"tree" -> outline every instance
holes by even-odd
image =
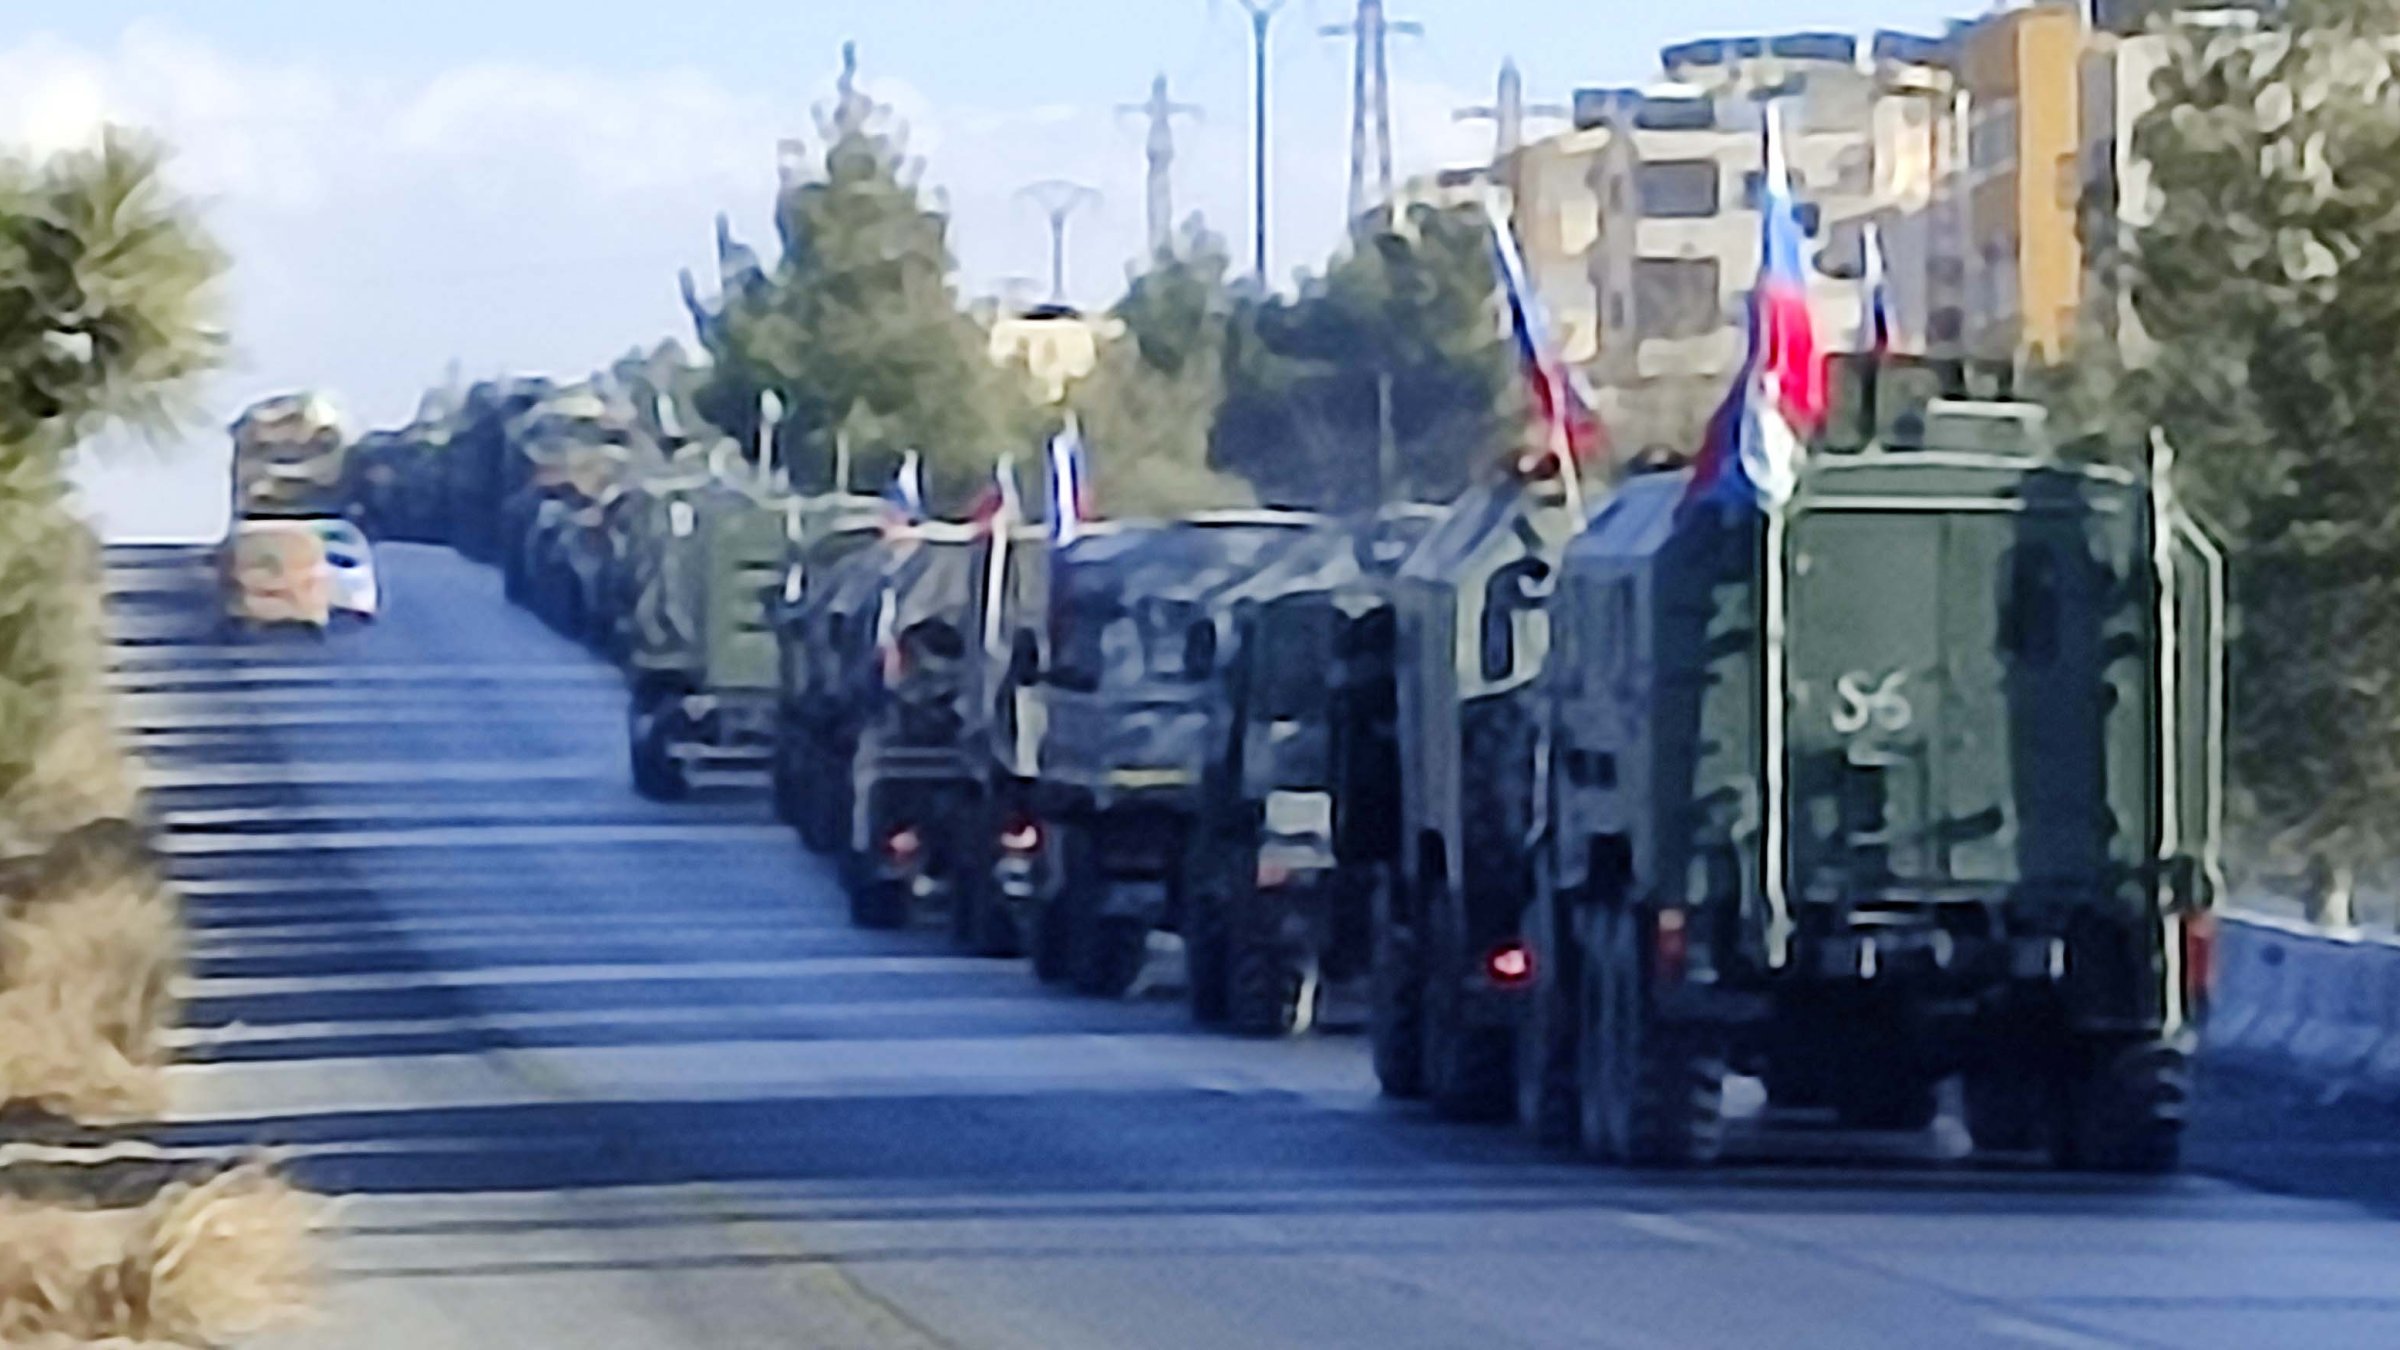
[[[1223,399],[1226,332],[1234,307],[1225,281],[1230,262],[1222,242],[1194,222],[1188,224],[1176,246],[1155,258],[1149,271],[1135,276],[1113,314],[1123,331],[1102,339],[1093,372],[1077,384],[1070,399],[1089,444],[1095,506],[1107,514],[1137,516],[1250,504],[1256,500],[1246,482],[1210,467],[1210,437]]]
[[[60,725],[65,700],[98,657],[88,619],[92,597],[73,588],[88,581],[89,541],[64,509],[64,456],[111,421],[162,431],[187,410],[193,378],[216,365],[225,345],[215,321],[224,260],[188,204],[165,189],[155,147],[113,131],[95,147],[38,161],[0,156],[0,797],[20,784]]]
[[[1507,368],[1492,309],[1494,282],[1485,217],[1479,210],[1416,206],[1400,220],[1387,215],[1365,228],[1321,278],[1307,279],[1297,299],[1251,299],[1240,305],[1229,335],[1226,362],[1227,401],[1214,433],[1213,462],[1248,477],[1268,500],[1336,509],[1358,509],[1385,497],[1442,500],[1454,496],[1505,441]],[[1388,388],[1396,483],[1378,482],[1383,397]]]
[[[829,143],[821,179],[791,184],[777,205],[783,255],[766,284],[728,297],[719,360],[728,373],[713,403],[724,416],[759,384],[781,395],[786,416],[781,441],[798,484],[831,486],[838,441],[848,439],[855,488],[868,488],[892,472],[906,449],[923,452],[929,493],[939,502],[960,503],[980,489],[996,452],[1034,438],[1034,411],[1017,380],[988,360],[988,335],[956,300],[944,216],[926,206],[900,138],[846,75],[841,103],[822,121]]]
[[[2392,857],[2400,838],[2400,495],[2400,384],[2390,377],[2400,332],[2400,23],[2390,6],[2342,0],[2296,0],[2273,26],[2256,33],[2177,29],[2134,146],[2152,170],[2154,219],[2134,235],[2129,262],[2135,308],[2157,352],[2124,386],[2127,400],[2157,417],[2179,450],[2186,488],[2230,537],[2239,625],[2233,651],[2232,759],[2249,828],[2272,853],[2324,863],[2336,877]]]

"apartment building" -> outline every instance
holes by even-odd
[[[1918,346],[1931,320],[1926,261],[1938,238],[1925,222],[1939,168],[1935,138],[1948,81],[1936,41],[1888,33],[1864,44],[1848,34],[1793,34],[1684,43],[1661,53],[1666,82],[1636,90],[1587,90],[1578,98],[1578,127],[1598,133],[1590,180],[1598,217],[1588,270],[1599,307],[1597,354],[1590,366],[1608,414],[1624,436],[1643,443],[1689,445],[1742,358],[1748,293],[1757,273],[1763,105],[1771,99],[1780,104],[1789,165],[1804,227],[1811,235],[1810,301],[1819,330],[1834,349],[1856,344],[1862,310],[1858,277],[1863,225],[1875,220],[1885,236],[1902,343]]]
[[[1957,34],[1955,68],[1963,97],[1953,114],[1965,117],[1964,209],[1966,233],[1962,349],[1969,356],[2050,361],[2063,357],[2077,327],[2085,274],[2078,230],[2084,175],[2081,88],[2086,16],[2077,4],[2048,1],[1993,13]]]

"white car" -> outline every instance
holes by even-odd
[[[341,518],[316,521],[318,532],[324,542],[330,575],[332,607],[337,613],[347,613],[371,622],[379,614],[381,595],[371,544],[355,524]]]

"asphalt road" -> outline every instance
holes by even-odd
[[[2400,1124],[2365,1106],[2217,1076],[2206,1083],[2194,1175],[2153,1184],[1966,1166],[1953,1125],[1922,1138],[1867,1138],[1754,1117],[1739,1124],[1735,1162],[1707,1176],[1644,1177],[1546,1156],[1507,1130],[1449,1126],[1379,1101],[1357,1037],[1252,1044],[1191,1029],[1164,949],[1135,999],[1103,1005],[1039,988],[1020,964],[955,957],[941,934],[853,932],[830,874],[773,821],[758,787],[733,785],[670,808],[634,796],[623,759],[622,690],[613,671],[502,603],[495,575],[439,550],[392,546],[383,557],[393,608],[381,623],[332,636],[214,645],[199,553],[121,550],[112,557],[124,722],[139,745],[197,933],[178,1136],[199,1144],[269,1140],[305,1181],[346,1198],[329,1250],[338,1276],[322,1323],[280,1345],[370,1348],[956,1347],[1087,1350],[1163,1347],[2319,1347],[2400,1345]]]

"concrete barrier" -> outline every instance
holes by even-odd
[[[2301,922],[2256,914],[2228,913],[2220,927],[2220,974],[2203,1042],[2211,1055],[2221,1060],[2400,1099],[2400,938],[2318,929]]]

